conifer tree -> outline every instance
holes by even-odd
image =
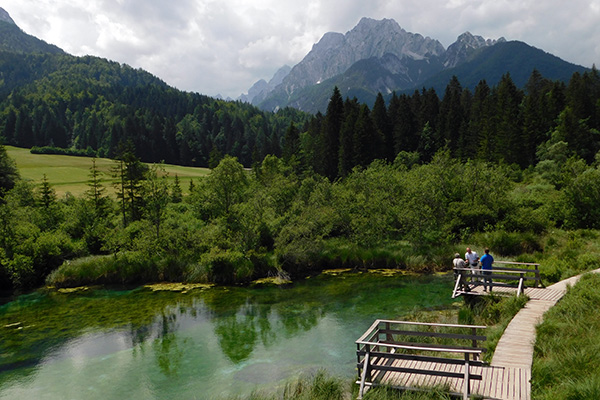
[[[384,137],[383,145],[377,158],[383,158],[391,162],[395,158],[394,145],[394,139],[383,95],[379,92],[376,98],[371,114],[375,129],[379,130],[379,136]]]
[[[347,99],[344,106],[344,110],[345,118],[340,131],[340,144],[338,162],[338,175],[344,177],[350,173],[355,164],[355,159],[354,155],[355,151],[354,134],[359,113],[360,107],[358,100],[355,98],[352,100]]]
[[[344,103],[339,89],[335,87],[332,97],[330,99],[325,117],[322,136],[323,136],[323,169],[322,173],[332,181],[337,177],[338,169],[338,160],[340,140],[340,132],[344,116]]]
[[[40,204],[44,209],[48,210],[56,201],[56,193],[50,184],[47,178],[47,174],[43,174],[43,178],[40,185],[39,198]]]
[[[182,189],[180,183],[180,181],[177,174],[175,174],[175,177],[174,182],[172,186],[171,193],[171,201],[174,203],[179,203],[181,202],[183,198]]]
[[[101,181],[101,174],[96,165],[96,159],[93,157],[88,182],[88,189],[85,193],[86,198],[90,201],[93,206],[94,212],[96,218],[105,218],[108,212],[108,199],[105,194],[106,190]]]

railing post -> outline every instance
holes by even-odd
[[[471,328],[472,334],[474,336],[473,340],[472,341],[472,346],[475,348],[477,348],[477,340],[475,337],[476,335],[477,337],[477,328]],[[474,354],[473,357],[474,360],[478,360],[479,359],[479,355],[478,354]]]
[[[359,392],[357,399],[362,399],[364,393],[364,389],[367,375],[369,375],[369,380],[370,378],[370,373],[369,369],[370,363],[370,346],[366,344],[366,353],[365,355],[363,367],[360,387]]]
[[[520,276],[519,284],[518,289],[517,296],[521,296],[519,295],[523,294],[524,288],[523,290],[524,277],[524,273],[521,273]]]
[[[540,287],[541,282],[539,269],[537,264],[535,267],[536,287]]]
[[[470,381],[469,354],[465,352],[465,362],[464,381],[463,400],[467,400],[469,399],[470,391]]]
[[[456,298],[457,296],[457,292],[459,287],[462,280],[462,273],[459,273],[457,276],[457,278],[453,293],[452,298]]]

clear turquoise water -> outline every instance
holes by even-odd
[[[332,375],[350,378],[355,375],[355,342],[377,317],[395,319],[417,310],[451,307],[452,280],[447,277],[389,277],[370,273],[315,277],[286,287],[264,287],[260,288],[220,287],[187,293],[153,292],[146,290],[97,290],[74,294],[38,293],[25,296],[0,307],[0,399],[210,399],[249,395],[253,390],[270,391],[303,374],[325,369]]]

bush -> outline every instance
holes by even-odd
[[[222,284],[228,284],[246,282],[252,278],[253,272],[253,265],[249,258],[239,251],[229,250],[224,250],[216,248],[212,248],[209,252],[202,255],[199,263],[205,267],[209,281]]]
[[[501,256],[515,256],[524,253],[531,253],[542,250],[542,247],[537,236],[533,233],[509,232],[501,230],[474,235],[476,242],[485,244],[486,247],[489,247],[491,252]]]

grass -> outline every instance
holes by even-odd
[[[569,290],[560,302],[546,313],[543,323],[537,327],[537,337],[534,350],[534,361],[532,371],[532,398],[537,399],[600,399],[600,313],[596,312],[600,307],[600,274],[588,274],[583,276],[575,287]]]
[[[319,371],[311,376],[304,376],[293,382],[288,384],[278,393],[262,393],[256,392],[245,398],[239,397],[230,398],[230,400],[239,400],[243,399],[252,400],[345,400],[356,399],[358,394],[358,386],[352,382],[329,376],[325,371]],[[367,400],[449,400],[453,398],[442,389],[436,389],[417,391],[402,391],[386,387],[377,387],[366,392],[362,399]]]
[[[29,149],[5,146],[9,156],[15,160],[21,177],[37,185],[42,181],[44,173],[59,197],[63,196],[68,192],[76,196],[82,195],[88,188],[89,175],[93,158],[61,155],[31,154]],[[187,167],[164,164],[165,172],[168,173],[169,179],[174,181],[176,174],[179,178],[182,189],[185,193],[188,188],[189,179],[196,179],[206,176],[211,171],[207,168]],[[96,158],[96,167],[102,174],[102,182],[109,192],[114,193],[112,184],[116,179],[112,177],[111,168],[115,166],[115,161],[107,158]]]

